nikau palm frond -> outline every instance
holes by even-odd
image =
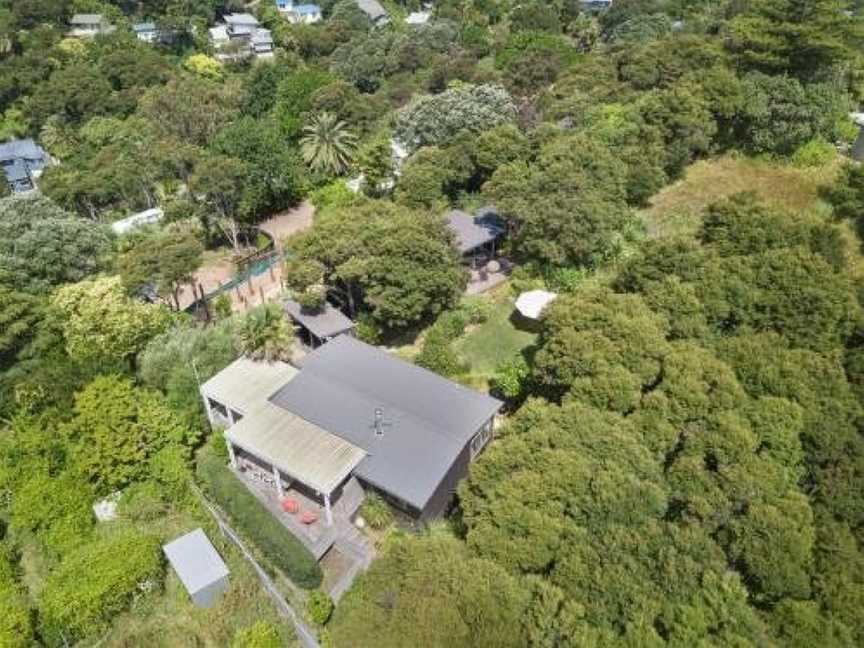
[[[347,130],[345,122],[341,121],[332,113],[325,112],[317,116],[303,129],[304,135],[301,140],[302,152],[305,160],[313,170],[326,172],[339,175],[347,171],[351,164],[356,143],[356,136]]]

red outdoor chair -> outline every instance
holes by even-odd
[[[304,524],[310,525],[318,521],[318,515],[311,511],[307,511],[302,514],[300,522]]]
[[[287,498],[282,500],[281,504],[283,511],[291,514],[295,514],[299,512],[299,503],[293,499]]]

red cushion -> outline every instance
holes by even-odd
[[[283,499],[281,503],[283,511],[293,514],[297,513],[299,510],[299,505],[297,501],[292,499]]]
[[[318,520],[318,516],[314,513],[310,511],[307,511],[302,514],[301,521],[304,524],[312,524]]]

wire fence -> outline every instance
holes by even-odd
[[[321,648],[316,634],[304,621],[283,596],[270,577],[253,556],[239,536],[228,523],[221,512],[209,502],[197,487],[193,485],[192,487],[202,504],[215,520],[220,530],[240,551],[244,557],[252,566],[259,578],[263,587],[275,604],[280,615],[290,621],[301,644],[306,648]]]

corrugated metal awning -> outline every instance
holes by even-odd
[[[253,412],[227,430],[225,434],[232,444],[274,466],[287,476],[323,494],[330,494],[353,471],[366,455],[364,450],[269,402],[264,402]]]

